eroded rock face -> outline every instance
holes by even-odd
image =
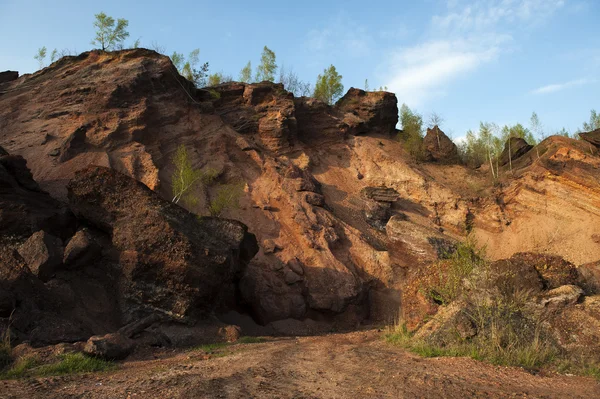
[[[589,132],[579,133],[580,138],[599,148],[600,148],[600,129],[596,129],[596,130]]]
[[[425,136],[423,140],[423,145],[427,159],[431,161],[450,164],[455,163],[459,163],[460,161],[457,148],[453,141],[436,125],[432,128],[428,128]]]
[[[395,95],[391,93],[382,91],[370,92],[355,88],[351,88],[336,104],[336,108],[347,115],[344,119],[349,129],[349,133],[354,134],[360,134],[377,132],[384,134],[391,134],[395,133],[395,127],[398,122],[398,114],[397,99]]]
[[[37,185],[26,165],[26,161],[22,157],[9,154],[0,146],[0,233],[22,237],[26,237],[39,230],[45,230],[59,237],[63,237],[71,233],[74,225],[74,220],[68,208],[52,198]]]
[[[178,206],[161,199],[145,186],[113,170],[100,167],[91,167],[78,173],[68,186],[70,206],[77,216],[110,235],[114,246],[120,252],[119,260],[123,275],[121,283],[123,297],[134,306],[162,311],[175,317],[183,318],[195,312],[208,311],[233,298],[235,289],[234,280],[258,249],[256,240],[243,224],[235,221],[212,218],[199,219]]]
[[[63,252],[62,240],[43,231],[38,231],[31,236],[24,244],[19,247],[19,254],[23,257],[32,273],[38,277],[41,281],[48,281],[54,274],[58,266],[62,264]]]
[[[503,151],[500,156],[499,161],[500,166],[503,166],[515,161],[526,153],[534,147],[528,144],[525,140],[519,137],[510,137],[505,144]]]

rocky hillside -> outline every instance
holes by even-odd
[[[98,234],[104,252],[119,265],[119,298],[147,307],[155,306],[174,318],[186,317],[188,312],[217,307],[247,314],[277,332],[309,332],[334,327],[351,328],[366,320],[387,322],[397,317],[407,276],[433,262],[470,231],[493,259],[507,258],[517,252],[532,251],[559,255],[579,266],[600,259],[600,182],[598,148],[591,143],[552,136],[534,148],[523,149],[501,168],[501,182],[494,187],[485,166],[475,171],[460,165],[454,145],[437,126],[425,138],[428,163],[414,163],[397,139],[398,106],[394,94],[351,89],[334,107],[310,98],[296,98],[281,85],[266,82],[254,84],[230,83],[199,90],[178,74],[168,58],[151,51],[140,49],[107,53],[95,51],[61,59],[39,72],[0,83],[0,144],[25,175],[24,158],[35,179],[54,199],[46,198],[27,232],[19,232],[24,240],[41,229],[70,245],[73,239],[90,240],[87,234]],[[228,210],[225,216],[243,222],[258,241],[256,256],[241,224],[216,220],[193,224],[180,208],[166,202],[171,199],[172,156],[180,145],[188,146],[194,167],[217,170],[219,183],[244,182],[245,188],[239,208]],[[53,285],[58,272],[67,266],[64,260],[37,275],[36,284]],[[17,192],[31,190],[22,201],[33,201],[44,195],[30,179],[23,183],[11,183]],[[48,217],[76,219],[58,233],[46,229]],[[216,263],[229,265],[208,278],[195,264],[210,265]],[[17,229],[19,217],[3,208],[0,219]],[[222,279],[230,283],[226,300],[215,299],[223,286],[210,283]],[[203,216],[207,211],[203,200],[187,209]],[[220,257],[221,247],[235,248],[233,261]],[[142,183],[145,187],[109,170],[117,171]],[[48,238],[39,232],[37,241],[47,243]],[[131,314],[133,307],[120,307]]]

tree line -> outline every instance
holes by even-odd
[[[479,130],[471,130],[467,131],[465,138],[457,145],[461,159],[467,165],[475,168],[489,163],[493,179],[498,179],[498,160],[506,144],[510,138],[521,138],[531,145],[538,145],[538,139],[544,140],[549,134],[542,124],[537,113],[533,112],[530,118],[528,128],[520,123],[502,126],[489,122],[480,122]],[[424,124],[422,115],[411,109],[404,103],[400,109],[400,118],[401,132],[398,137],[407,151],[415,161],[423,161],[425,156],[423,145],[424,133]],[[600,129],[600,115],[594,110],[590,110],[590,120],[583,122],[582,127],[572,135],[564,128],[552,134],[578,139],[578,133]],[[443,119],[433,112],[425,123],[425,128],[431,128],[442,125]]]
[[[239,82],[251,83],[266,81],[284,84],[285,89],[297,96],[311,96],[329,104],[333,104],[342,96],[344,87],[342,83],[342,77],[332,64],[318,75],[313,88],[309,82],[301,80],[292,68],[278,67],[275,52],[264,45],[259,64],[253,74],[251,60],[242,68],[239,74]],[[193,49],[186,58],[183,53],[175,51],[170,55],[171,61],[179,73],[198,87],[213,86],[234,80],[232,76],[219,72],[209,74],[209,62],[200,62],[200,49]],[[127,30],[130,22],[123,18],[114,19],[103,12],[96,14],[94,22],[95,36],[91,43],[103,51],[121,50],[125,48],[125,40],[131,35]],[[39,64],[40,69],[46,65],[46,59],[48,55],[48,49],[44,46],[39,48],[34,58]],[[55,48],[50,54],[51,63],[64,56],[74,54],[67,49],[59,51]],[[153,43],[154,50],[164,54],[164,48]],[[138,48],[140,44],[139,38],[129,47]]]

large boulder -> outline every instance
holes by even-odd
[[[436,162],[450,164],[459,163],[460,159],[458,153],[458,148],[450,138],[436,125],[432,128],[428,128],[425,136],[423,142],[426,160]]]
[[[583,133],[579,133],[580,138],[585,141],[586,141],[599,148],[600,148],[600,129],[597,129],[592,131]]]
[[[117,251],[122,274],[120,285],[121,294],[127,304],[124,309],[126,320],[139,317],[139,313],[163,312],[177,318],[184,318],[209,311],[220,305],[231,304],[235,295],[234,280],[258,250],[257,242],[253,234],[248,233],[246,226],[237,221],[214,218],[199,218],[173,203],[164,200],[144,185],[111,169],[100,167],[89,167],[77,173],[68,186],[68,196],[71,207],[77,216],[110,235],[114,247]]]
[[[522,138],[518,137],[510,137],[506,142],[503,150],[500,156],[499,161],[500,167],[513,162],[525,154],[534,147],[530,145]]]

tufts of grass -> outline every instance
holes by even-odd
[[[237,342],[243,344],[250,344],[266,342],[266,339],[262,337],[246,336],[244,336],[240,338],[239,339]]]
[[[226,343],[210,343],[212,344],[207,344],[198,346],[193,348],[192,350],[197,351],[203,351],[207,353],[212,353],[220,349],[227,347],[230,344]]]
[[[37,374],[42,376],[57,375],[81,373],[106,371],[111,370],[116,368],[115,363],[94,357],[87,356],[81,353],[70,353],[68,354],[62,355],[60,361],[56,363],[40,366],[37,370]]]
[[[61,355],[58,361],[54,363],[40,365],[39,360],[34,357],[25,357],[17,361],[11,368],[0,374],[0,379],[13,379],[26,377],[43,376],[48,376],[94,372],[108,371],[116,368],[115,363],[96,358],[87,356],[81,353],[68,353],[70,354]]]

